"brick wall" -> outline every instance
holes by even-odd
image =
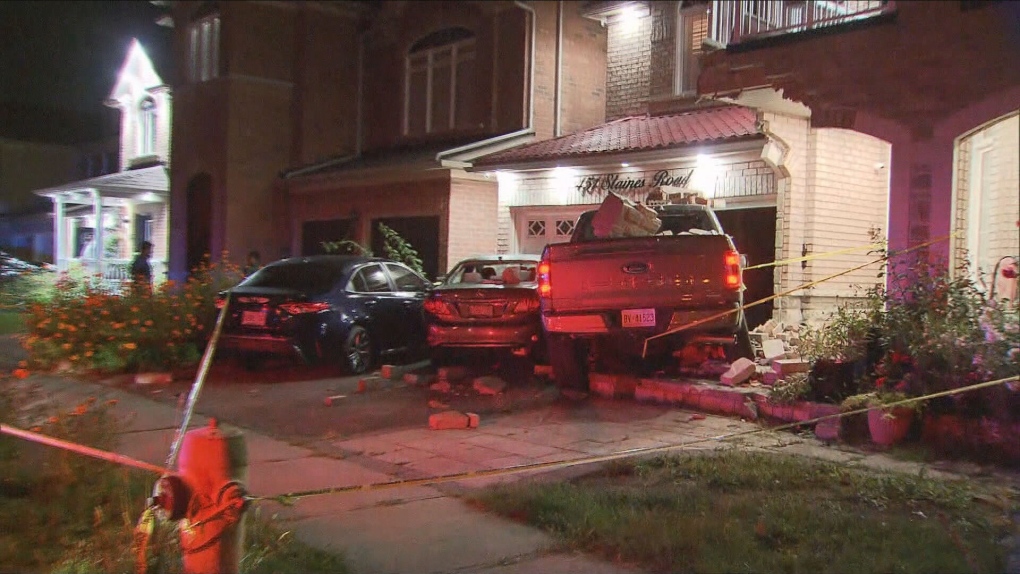
[[[606,119],[611,120],[626,116],[645,113],[650,92],[651,36],[653,21],[651,15],[624,22],[615,17],[608,24],[606,93]]]
[[[364,244],[370,243],[371,235],[370,225],[373,219],[397,217],[435,216],[440,219],[439,239],[440,269],[446,269],[448,264],[443,255],[447,252],[449,231],[448,223],[450,182],[445,172],[432,179],[413,179],[413,176],[392,183],[355,185],[342,187],[331,186],[327,183],[314,188],[295,186],[289,196],[289,214],[290,226],[294,231],[291,242],[291,252],[300,253],[302,241],[301,232],[303,222],[349,218],[353,211],[358,214],[358,222],[353,239]]]
[[[460,260],[473,255],[492,253],[497,243],[497,228],[498,192],[496,179],[481,178],[475,175],[469,179],[466,174],[461,173],[459,178],[455,173],[450,186],[448,244],[445,267],[441,261],[440,272],[444,273]]]
[[[806,244],[810,253],[817,254],[871,243],[869,232],[873,227],[887,233],[888,175],[891,146],[882,140],[852,131],[830,128],[812,129],[808,119],[769,113],[764,113],[768,130],[789,148],[783,167],[789,174],[778,183],[777,258],[799,257]],[[792,323],[820,318],[831,311],[838,299],[860,295],[854,287],[872,285],[877,282],[878,266],[871,266],[807,290],[777,300],[776,314],[781,321]],[[804,267],[799,263],[779,267],[776,271],[776,293],[782,292],[874,259],[865,250],[809,261]]]
[[[873,137],[844,129],[824,128],[811,130],[810,148],[811,154],[807,167],[810,193],[808,213],[809,224],[805,237],[812,253],[822,253],[872,243],[871,233],[878,230],[882,238],[887,234],[888,172],[890,161],[890,144]],[[854,288],[871,286],[882,282],[877,276],[882,266],[875,264],[826,282],[810,291],[810,309],[823,309],[835,302],[835,298],[861,295]],[[807,270],[810,280],[816,280],[874,260],[876,255],[864,250],[808,261]]]
[[[562,69],[560,95],[560,135],[570,134],[604,123],[606,109],[607,31],[597,22],[582,16],[580,12],[582,2],[563,2]]]

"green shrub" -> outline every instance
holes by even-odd
[[[22,343],[28,351],[32,368],[50,368],[64,361],[77,369],[111,373],[169,369],[196,364],[215,323],[218,312],[215,303],[217,293],[239,282],[242,274],[237,266],[228,262],[224,253],[224,263],[211,264],[207,261],[194,270],[182,286],[168,280],[152,290],[129,290],[122,294],[111,293],[92,279],[63,272],[52,289],[26,304],[26,336]]]

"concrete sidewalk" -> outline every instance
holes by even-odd
[[[249,493],[259,496],[273,496],[305,490],[428,477],[541,462],[564,461],[638,448],[685,444],[686,450],[713,449],[721,444],[712,438],[757,427],[749,422],[631,402],[593,399],[577,405],[559,405],[485,418],[477,429],[438,431],[419,428],[380,432],[346,439],[322,439],[301,448],[243,428],[249,455]],[[455,483],[306,497],[289,506],[263,501],[263,511],[280,515],[299,539],[318,547],[344,552],[355,573],[584,573],[605,574],[641,571],[562,549],[552,537],[536,529],[479,511],[458,498],[464,491],[503,481],[526,480],[536,472],[462,480]],[[19,383],[37,385],[45,399],[68,407],[93,396],[102,401],[118,399],[113,412],[125,422],[118,451],[155,464],[163,464],[180,419],[176,407],[119,388],[75,381],[57,376],[37,375]],[[893,459],[885,455],[820,444],[817,440],[786,433],[764,432],[727,442],[741,448],[796,454],[876,468],[917,473],[922,465]],[[926,465],[927,474],[959,477]],[[207,418],[196,414],[191,429],[207,424]],[[558,471],[561,478],[572,471]]]

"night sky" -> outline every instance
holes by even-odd
[[[114,86],[119,69],[125,58],[132,37],[138,38],[161,75],[167,81],[172,29],[155,25],[156,18],[167,11],[144,0],[67,2],[61,1],[0,1],[0,104],[42,105],[73,111],[101,114],[104,101]]]

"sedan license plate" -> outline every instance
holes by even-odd
[[[492,305],[468,305],[467,308],[468,315],[475,317],[493,317],[493,309]]]
[[[653,307],[648,309],[644,309],[622,310],[622,325],[624,328],[639,327],[654,327],[656,323],[655,310]]]
[[[242,311],[241,324],[245,326],[265,327],[266,323],[266,311]]]

